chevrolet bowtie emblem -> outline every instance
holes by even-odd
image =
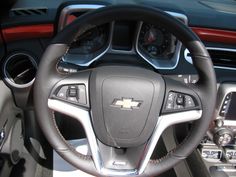
[[[114,99],[113,103],[111,104],[114,106],[115,106],[125,109],[136,109],[140,108],[140,107],[142,103],[142,101],[136,101],[132,99],[127,98],[123,98],[121,99]]]

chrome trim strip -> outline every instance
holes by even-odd
[[[123,176],[127,177],[128,176],[134,176],[138,175],[138,173],[136,169],[132,170],[117,170],[102,168],[101,170],[101,174],[107,176],[119,176],[119,177]]]
[[[236,168],[233,166],[217,166],[217,171],[221,171],[231,173],[235,173],[236,172]],[[227,167],[228,167],[228,168],[227,169]]]
[[[66,22],[67,18],[71,13],[76,12],[85,12],[89,10],[94,10],[100,8],[105,7],[104,5],[92,4],[73,4],[75,5],[70,5],[65,7],[61,12],[59,19],[58,26],[58,31],[60,31],[66,26]]]
[[[228,48],[212,47],[206,47],[207,50],[213,50],[224,51],[235,52],[235,56],[236,54],[236,49]],[[192,58],[190,56],[186,56],[189,54],[187,53],[190,53],[188,49],[186,48],[184,51],[184,57],[187,62],[191,64],[192,64]],[[215,66],[213,67],[217,69],[232,70],[236,70],[236,68],[231,67],[219,66]]]
[[[139,49],[138,45],[138,41],[141,29],[143,22],[140,22],[138,26],[138,30],[135,43],[135,48],[138,54],[147,62],[156,69],[171,70],[176,68],[179,62],[180,54],[182,44],[179,40],[177,43],[174,55],[171,59],[166,65],[167,66],[163,66],[163,63],[162,64],[156,60],[152,59],[153,58],[148,58],[142,54],[142,53]],[[174,12],[166,11],[165,12],[167,13],[170,15],[171,15],[184,22],[185,26],[186,25],[188,24],[188,20],[186,15]],[[152,63],[154,62],[152,60],[156,61],[156,63]],[[162,62],[164,61],[160,61]],[[173,62],[170,62],[171,61]]]
[[[180,19],[180,20],[184,20],[183,21],[187,26],[188,22],[188,19],[186,15],[180,13],[168,11],[164,11],[167,13],[168,13],[168,14]]]
[[[231,127],[236,127],[236,120],[224,120],[224,126]]]
[[[29,82],[25,84],[17,84],[13,82],[12,77],[11,79],[7,73],[6,68],[9,61],[14,57],[18,55],[22,55],[27,56],[32,63],[35,67],[37,70],[38,68],[37,64],[34,58],[30,55],[26,53],[20,52],[9,56],[8,57],[4,62],[3,66],[3,70],[4,80],[10,85],[16,88],[24,88],[29,87],[34,83],[35,79],[35,77]]]
[[[159,117],[155,130],[146,147],[139,166],[138,169],[125,170],[121,170],[109,169],[104,168],[98,144],[92,125],[90,118],[89,110],[86,110],[77,106],[61,101],[53,99],[48,99],[48,107],[51,109],[72,117],[79,121],[83,126],[85,130],[88,141],[91,151],[95,166],[99,173],[106,176],[133,176],[138,175],[143,173],[149,161],[155,147],[163,131],[169,126],[175,124],[189,121],[193,121],[201,118],[202,112],[201,110],[195,110],[164,115]]]

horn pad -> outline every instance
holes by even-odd
[[[142,68],[126,66],[105,66],[96,68],[92,71],[90,79],[90,96],[91,106],[92,122],[97,138],[104,144],[115,147],[135,147],[144,144],[150,137],[156,125],[164,97],[165,89],[165,84],[163,78],[158,74],[152,71]]]

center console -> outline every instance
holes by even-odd
[[[206,137],[202,141],[199,147],[199,152],[212,177],[217,176],[216,174],[223,177],[223,176],[230,177],[236,176],[236,83],[225,83],[221,84],[218,90],[217,102],[214,116],[214,120],[207,133]]]

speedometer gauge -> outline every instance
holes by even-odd
[[[109,29],[109,25],[108,24],[104,24],[106,25],[98,26],[87,31],[76,39],[71,45],[70,48],[69,53],[72,53],[84,55],[95,53],[97,52],[106,46],[108,42]]]
[[[172,35],[164,28],[159,26],[155,26],[151,24],[148,24],[144,23],[141,28],[138,40],[138,46],[140,51],[151,58],[159,58],[159,60],[162,56],[164,58],[171,53],[170,49],[172,44]]]
[[[88,30],[87,30],[76,38],[74,40],[69,47],[69,49],[67,53],[62,57],[63,62],[74,64],[81,66],[88,66],[95,60],[105,54],[109,47],[111,35],[111,25],[112,24],[109,23],[98,26],[96,26]]]

